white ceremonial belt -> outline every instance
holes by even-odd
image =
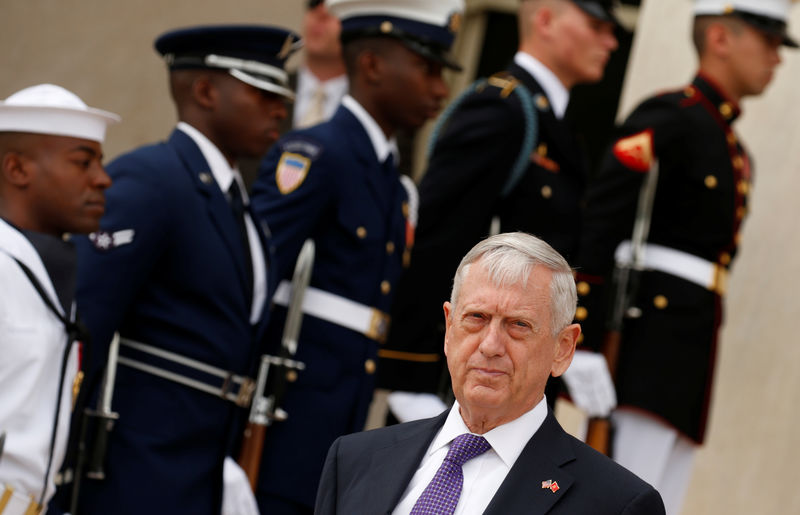
[[[723,265],[706,260],[689,253],[656,244],[646,243],[643,247],[643,265],[644,269],[664,272],[694,283],[720,295],[724,295],[727,289],[728,271]],[[628,266],[632,264],[632,246],[630,240],[625,240],[617,247],[615,258],[618,265]]]
[[[302,309],[304,313],[363,334],[369,338],[379,342],[384,342],[388,331],[390,316],[380,310],[314,287],[309,286],[306,290],[303,299]],[[275,303],[282,306],[288,306],[292,287],[291,281],[283,280],[280,284],[273,298]]]
[[[37,515],[42,512],[42,508],[32,495],[26,495],[16,491],[10,485],[5,485],[0,494],[0,515]]]
[[[125,338],[120,338],[120,347],[128,347],[149,355],[222,379],[221,385],[213,385],[152,364],[120,355],[118,359],[118,363],[219,397],[242,407],[249,407],[255,388],[255,382],[251,379],[176,353]],[[233,390],[238,386],[238,391]]]

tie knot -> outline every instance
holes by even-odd
[[[445,460],[450,461],[460,466],[469,460],[487,451],[491,447],[487,440],[482,436],[466,433],[455,438],[452,443]]]

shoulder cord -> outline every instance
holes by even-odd
[[[538,120],[532,95],[526,86],[509,74],[500,74],[487,78],[478,79],[469,86],[456,98],[446,108],[436,123],[430,137],[427,155],[429,160],[441,132],[445,127],[449,119],[459,106],[473,93],[482,91],[488,85],[493,85],[495,77],[505,81],[507,85],[502,94],[506,96],[511,92],[506,93],[508,87],[519,98],[525,120],[525,132],[519,154],[501,191],[501,198],[507,197],[517,184],[528,168],[530,157],[538,137]]]
[[[62,358],[59,379],[58,393],[56,398],[55,417],[50,442],[48,463],[44,479],[44,483],[38,505],[43,506],[48,480],[52,465],[56,436],[60,413],[60,407],[63,390],[63,386],[68,360],[72,346],[71,344],[78,338],[82,331],[78,323],[70,321],[63,315],[58,310],[51,299],[45,292],[43,287],[28,266],[16,258],[14,258],[34,287],[46,305],[64,325],[67,333],[67,344]]]

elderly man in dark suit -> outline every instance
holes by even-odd
[[[278,137],[278,128],[286,116],[285,97],[291,97],[283,64],[299,37],[286,30],[261,26],[203,26],[172,31],[160,37],[154,44],[169,66],[171,90],[180,121],[167,141],[135,150],[114,160],[107,168],[114,182],[107,195],[107,210],[99,231],[79,246],[78,303],[96,345],[106,349],[115,331],[121,334],[120,360],[112,407],[120,415],[109,442],[106,478],[102,481],[83,479],[80,513],[167,513],[220,514],[224,461],[238,430],[246,395],[244,376],[250,375],[267,320],[268,301],[275,289],[270,246],[265,229],[250,212],[237,164],[242,157],[259,157]]]
[[[457,270],[450,301],[444,303],[446,331],[444,349],[457,403],[437,417],[338,438],[329,452],[317,500],[316,513],[479,514],[664,514],[660,495],[644,481],[564,432],[547,406],[544,390],[549,375],[560,376],[570,365],[581,326],[571,322],[578,301],[571,269],[565,260],[544,241],[524,233],[503,233],[480,242],[462,260]]]

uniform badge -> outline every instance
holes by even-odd
[[[95,248],[102,251],[107,251],[130,243],[134,240],[135,231],[132,229],[127,229],[113,232],[100,231],[89,234],[89,238]]]
[[[310,159],[302,155],[288,152],[284,152],[281,156],[276,171],[276,182],[280,192],[285,195],[290,193],[299,187],[306,178],[311,163]]]
[[[553,160],[547,157],[548,150],[546,143],[541,143],[535,151],[531,155],[531,162],[548,171],[556,173],[560,171],[560,165]]]
[[[650,170],[654,158],[653,139],[653,133],[651,129],[648,129],[631,136],[621,139],[613,146],[613,153],[620,163],[632,170],[638,172],[645,173]]]

